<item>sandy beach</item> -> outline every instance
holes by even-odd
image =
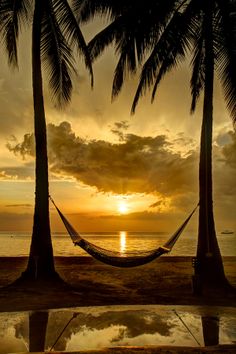
[[[18,278],[25,267],[27,261],[27,257],[0,257],[0,311],[13,311],[58,308],[77,306],[86,306],[142,304],[161,304],[196,305],[236,306],[236,294],[228,294],[213,290],[204,293],[200,296],[194,296],[192,290],[192,278],[193,270],[191,257],[170,257],[166,256],[141,267],[123,269],[107,266],[89,257],[55,257],[56,269],[61,277],[70,287],[56,287],[47,282],[43,284],[36,282],[26,286],[7,286]],[[236,257],[224,257],[225,272],[230,283],[236,286]]]

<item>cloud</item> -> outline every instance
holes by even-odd
[[[19,213],[15,212],[14,213],[6,212],[0,212],[0,222],[2,230],[6,230],[10,232],[26,232],[26,230],[31,230],[32,228],[33,217],[32,213],[28,212]]]
[[[34,149],[35,147],[34,138],[33,134],[29,134],[29,133],[24,135],[23,142],[21,143],[17,143],[17,139],[13,136],[11,137],[11,141],[9,141],[6,145],[6,146],[8,149],[8,150],[13,152],[16,154],[21,154],[24,159],[25,157],[25,155],[29,155],[34,156]]]
[[[17,178],[16,174],[15,176],[8,174],[5,170],[1,170],[3,171],[0,171],[0,180],[13,180]]]
[[[20,166],[4,166],[0,172],[0,180],[29,180],[33,178],[34,176],[34,169],[35,171],[34,163],[32,162],[27,162]]]
[[[229,131],[227,135],[228,139],[230,138],[230,141],[227,141],[227,144],[224,145],[222,151],[225,161],[225,163],[232,167],[232,168],[236,168],[236,131]]]
[[[0,108],[1,126],[0,135],[6,136],[12,132],[17,132],[22,131],[22,127],[31,126],[33,125],[32,112],[33,112],[32,101],[31,84],[25,72],[21,72],[15,71],[13,76],[10,72],[9,68],[5,68],[3,64],[0,59],[1,68],[0,71],[0,99],[1,103]]]
[[[77,180],[87,185],[95,187],[101,192],[110,192],[122,194],[133,193],[154,193],[168,196],[185,193],[191,190],[196,183],[197,159],[197,154],[191,149],[185,158],[179,152],[175,153],[172,144],[168,140],[166,135],[158,135],[154,137],[148,136],[140,136],[133,134],[123,134],[122,130],[127,128],[125,122],[117,123],[116,129],[119,136],[119,132],[123,135],[122,142],[114,143],[102,140],[85,140],[76,136],[68,122],[63,122],[57,126],[53,124],[48,125],[49,162],[51,171],[57,174],[72,176]],[[34,156],[34,143],[32,134],[25,134],[22,142],[7,147],[12,151],[25,157],[27,155]]]
[[[129,127],[129,125],[127,121],[123,121],[119,122],[115,122],[114,125],[114,126],[111,130],[112,133],[118,136],[120,141],[124,141],[125,140],[125,136],[123,130],[127,130]]]
[[[49,160],[51,172],[58,178],[71,178],[89,186],[96,187],[97,191],[104,193],[126,194],[135,193],[147,194],[156,196],[156,201],[149,205],[149,210],[137,215],[129,215],[129,219],[149,220],[163,213],[167,213],[172,209],[184,212],[191,210],[198,200],[198,173],[199,157],[197,151],[193,149],[193,143],[191,139],[187,139],[182,135],[177,135],[177,138],[170,141],[167,135],[143,136],[123,132],[127,130],[125,124],[115,125],[116,135],[123,134],[122,140],[115,143],[103,140],[90,140],[82,139],[73,132],[70,123],[64,122],[58,125],[48,124],[48,130]],[[213,146],[213,176],[214,208],[218,220],[224,220],[233,226],[234,218],[233,213],[235,202],[236,189],[235,180],[236,176],[235,151],[235,132],[228,132],[225,137],[223,133],[218,135]],[[25,134],[22,142],[8,148],[12,151],[25,157],[34,155],[34,143],[32,134]],[[185,146],[184,154],[175,147],[176,139],[181,141],[180,145]],[[4,168],[7,174],[18,175],[20,171],[12,168],[8,170]],[[31,175],[33,171],[33,165],[25,160],[24,163]],[[125,221],[128,216],[123,216],[118,219]],[[108,217],[114,221],[114,216]],[[22,166],[21,176],[24,175]],[[185,148],[189,146],[189,150]]]
[[[159,208],[161,209],[164,205],[165,207],[166,201],[162,199],[160,200],[156,201],[158,202],[152,203],[153,204],[149,205],[149,208]]]
[[[26,208],[34,206],[31,204],[7,204],[9,205],[5,205],[5,207],[11,207],[9,208],[14,207],[12,208],[21,207],[19,208],[24,207],[28,207]]]

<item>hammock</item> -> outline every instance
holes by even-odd
[[[73,227],[59,209],[51,197],[49,197],[56,209],[75,246],[79,246],[83,249],[94,258],[106,264],[118,267],[134,267],[146,264],[157,258],[163,254],[170,252],[173,247],[194,213],[198,206],[194,208],[194,209],[179,228],[177,230],[167,241],[163,246],[159,246],[158,248],[147,251],[143,251],[129,252],[123,253],[105,249],[94,244],[88,241],[81,236]]]

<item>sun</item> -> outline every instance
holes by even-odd
[[[120,214],[126,214],[128,211],[128,206],[126,202],[127,201],[120,201],[118,205],[118,210]]]

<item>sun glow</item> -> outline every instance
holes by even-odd
[[[120,214],[126,214],[128,211],[128,206],[126,202],[127,201],[120,201],[118,205],[118,210]]]

